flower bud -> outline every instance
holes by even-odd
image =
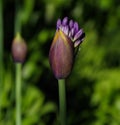
[[[27,46],[24,40],[20,35],[21,34],[17,34],[13,41],[12,46],[12,55],[14,62],[21,63],[23,63],[25,60],[26,55],[27,51]]]
[[[79,28],[78,23],[73,21],[73,20],[68,21],[68,19],[66,16],[63,20],[59,19],[58,20],[56,25],[57,29],[56,28],[56,33],[53,40],[49,53],[49,59],[50,65],[56,78],[59,79],[63,79],[67,77],[71,72],[73,65],[74,61],[75,49],[73,48],[79,47],[79,46],[82,42],[85,36],[85,32],[84,34],[83,29]]]
[[[59,30],[57,31],[56,32],[56,33],[50,49],[49,55],[49,59],[51,67],[56,78],[58,79],[62,79],[67,77],[70,73],[72,68],[74,55],[74,45],[72,41],[60,30]]]

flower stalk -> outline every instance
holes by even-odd
[[[67,125],[66,116],[66,96],[65,83],[65,79],[59,79],[58,81],[59,95],[59,113],[60,119],[59,117],[60,123],[60,125]]]
[[[22,67],[22,63],[17,63],[15,64],[16,66],[16,125],[21,125],[21,91],[22,77],[21,69]]]

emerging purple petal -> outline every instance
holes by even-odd
[[[62,24],[63,26],[67,25],[68,21],[68,17],[65,17],[62,22]]]
[[[57,22],[57,29],[60,27],[61,23],[61,19],[58,19]]]
[[[72,28],[69,33],[69,37],[72,39],[74,35],[74,28]]]
[[[83,33],[83,30],[81,29],[75,34],[74,38],[74,42],[75,41],[80,38]]]
[[[70,19],[69,24],[70,30],[74,25],[74,23],[72,19],[71,21]]]
[[[74,26],[75,33],[77,33],[79,29],[78,23],[76,22],[75,21]]]
[[[65,26],[64,28],[64,32],[67,36],[69,32],[69,27],[67,26]]]
[[[76,42],[75,40],[74,47],[76,47],[83,41],[78,40]]]
[[[71,31],[71,35],[73,36],[75,32],[74,28],[72,28]]]

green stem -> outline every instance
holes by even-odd
[[[1,118],[1,104],[2,98],[1,100],[2,96],[2,92],[3,88],[2,90],[3,84],[3,31],[4,33],[3,28],[3,2],[4,1],[0,0],[0,120]]]
[[[20,63],[16,63],[16,125],[21,125],[21,85],[22,81],[21,72],[22,64]]]
[[[21,72],[22,64],[20,63],[16,63],[16,125],[21,125],[21,97],[22,99],[21,94],[21,89],[22,78],[21,74],[22,76]],[[15,22],[14,31],[14,35],[18,34],[16,33],[21,33],[21,22],[20,7],[20,0],[15,0]]]
[[[65,84],[65,79],[62,79],[58,80],[59,94],[59,111],[60,121],[60,125],[66,125],[66,97]]]
[[[15,30],[14,28],[15,36],[17,32],[18,33],[19,32],[20,34],[21,30],[21,19],[20,6],[20,0],[16,0],[15,3]]]

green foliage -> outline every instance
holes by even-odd
[[[21,85],[26,88],[23,88],[22,101],[22,124],[25,125],[30,125],[37,124],[38,122],[38,120],[41,124],[45,123],[44,124],[48,122],[49,119],[48,119],[45,121],[44,122],[43,117],[47,118],[44,116],[49,115],[49,117],[51,113],[55,113],[56,111],[56,105],[52,102],[45,101],[45,97],[44,93],[31,84],[32,85]],[[13,125],[15,122],[15,107],[14,109],[15,96],[14,83],[12,77],[13,77],[12,72],[11,73],[8,69],[4,83],[4,86],[2,96],[2,110],[3,108],[2,119],[4,120],[0,121],[0,124],[2,125],[3,124]],[[25,84],[27,83],[22,83]]]
[[[120,118],[119,120],[120,113],[120,67],[120,49],[119,51],[120,43],[120,23],[120,4],[118,0],[98,0],[100,1],[92,0],[65,0],[30,0],[25,0],[20,2],[20,11],[19,16],[21,16],[22,22],[22,35],[26,40],[28,47],[28,53],[27,58],[23,66],[23,81],[22,88],[22,119],[23,125],[57,125],[58,123],[56,119],[58,99],[57,92],[57,82],[52,74],[52,72],[49,65],[48,58],[49,49],[56,29],[56,20],[65,16],[72,18],[79,22],[80,26],[85,30],[86,36],[84,42],[81,44],[79,52],[75,59],[75,64],[72,72],[70,76],[67,80],[67,108],[68,112],[67,117],[68,121],[68,125],[80,125],[120,125]],[[4,49],[4,81],[2,93],[2,102],[0,105],[2,105],[2,117],[0,120],[0,125],[15,125],[15,92],[14,75],[15,77],[14,69],[14,65],[11,59],[11,48],[10,48],[13,37],[13,32],[14,14],[13,16],[14,1],[9,0],[4,2],[4,25],[5,30],[4,33],[5,37],[4,44],[5,45]]]

